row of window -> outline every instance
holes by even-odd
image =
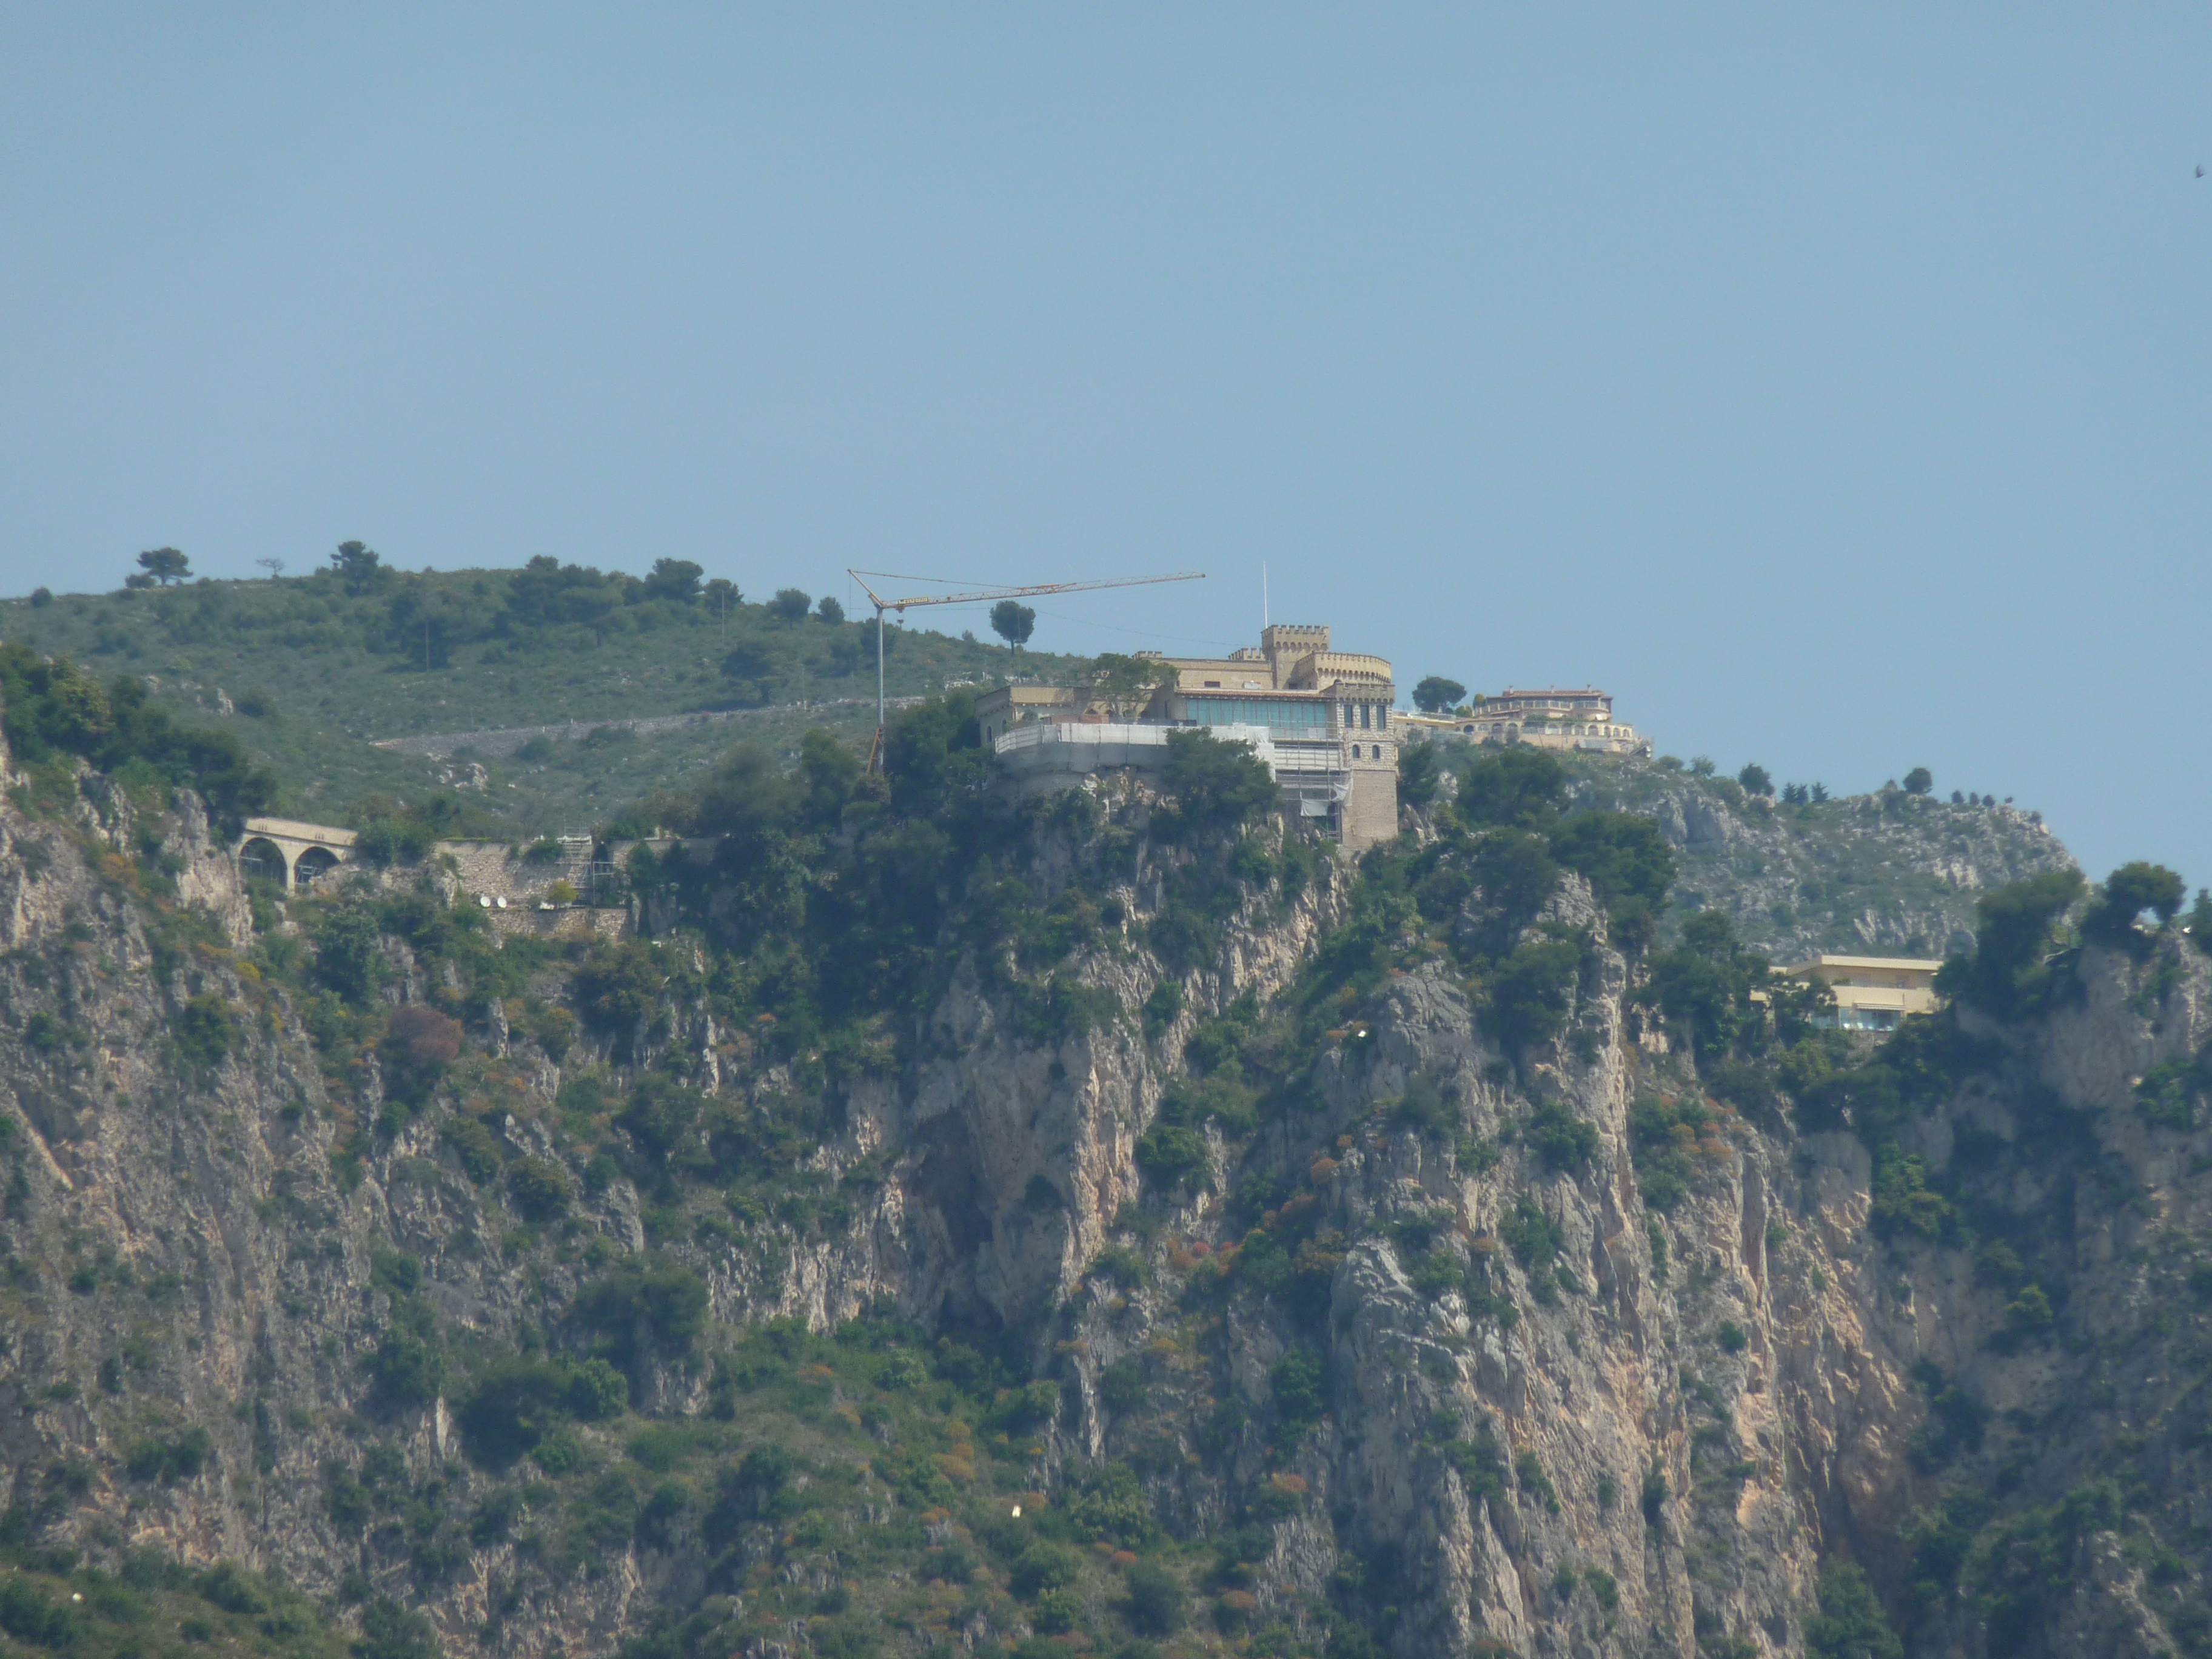
[[[1194,721],[1212,725],[1255,725],[1318,728],[1327,725],[1327,708],[1317,702],[1302,700],[1224,697],[1192,696],[1188,700],[1188,717]]]

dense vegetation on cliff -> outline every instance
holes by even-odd
[[[1171,790],[1005,800],[957,693],[902,714],[880,779],[818,737],[787,768],[757,747],[635,810],[687,839],[629,867],[647,936],[589,945],[495,939],[434,869],[399,866],[301,897],[240,891],[158,769],[72,777],[56,740],[11,799],[0,869],[16,918],[0,971],[5,1419],[0,1631],[21,1645],[163,1654],[203,1644],[403,1659],[426,1650],[863,1657],[953,1643],[1013,1656],[1529,1652],[1573,1641],[1601,1652],[2073,1651],[2119,1624],[2195,1652],[2208,1631],[2194,1503],[2204,1352],[2205,993],[2212,906],[2143,866],[2089,890],[2068,869],[1986,894],[1947,1011],[1871,1051],[1820,1026],[1817,994],[1772,984],[1729,908],[1669,908],[1683,855],[1653,817],[1613,809],[1542,754],[1458,752],[1399,842],[1351,861],[1286,828],[1249,757],[1197,736],[1178,739]],[[12,723],[72,696],[24,679]]]

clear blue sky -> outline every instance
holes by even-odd
[[[2201,8],[1662,8],[427,7],[11,5],[0,27],[0,589],[112,587],[141,548],[173,543],[204,573],[248,576],[266,556],[302,569],[355,536],[406,568],[514,563],[536,553],[635,570],[673,554],[742,582],[843,592],[845,564],[1008,581],[1203,568],[1206,585],[1048,603],[1037,643],[1076,650],[1252,636],[1265,561],[1276,615],[1477,688],[1595,680],[1667,750],[1860,789],[1909,769],[2041,806],[2094,872],[2145,854],[2210,881],[2212,362],[2212,14]]]

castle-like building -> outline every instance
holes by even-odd
[[[1164,763],[1166,735],[1176,729],[1207,729],[1224,738],[1249,743],[1300,813],[1354,851],[1396,836],[1398,743],[1392,665],[1380,657],[1333,652],[1327,627],[1273,625],[1263,629],[1261,644],[1218,659],[1182,658],[1146,652],[1133,658],[1146,684],[1000,687],[981,696],[976,706],[982,732],[1018,788],[1069,787],[1099,772],[1120,769],[1155,769]]]

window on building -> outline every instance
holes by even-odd
[[[1210,725],[1256,725],[1306,729],[1325,728],[1328,716],[1327,706],[1316,701],[1192,696],[1187,699],[1188,715],[1192,720]]]
[[[1371,714],[1370,706],[1364,702],[1359,705],[1360,717],[1360,725],[1362,729],[1370,729],[1371,726]]]

